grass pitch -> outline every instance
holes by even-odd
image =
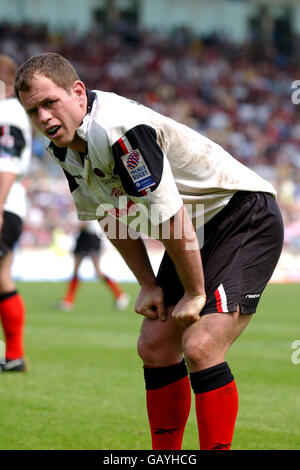
[[[65,289],[65,283],[19,283],[18,288],[25,300],[27,308],[26,339],[26,351],[30,368],[28,374],[0,374],[0,416],[1,430],[0,449],[115,450],[151,450],[147,419],[142,365],[136,353],[136,341],[143,318],[133,312],[134,299],[126,312],[114,311],[111,294],[103,284],[95,282],[81,284],[76,305],[72,312],[61,312],[55,308]],[[269,285],[261,301],[258,312],[246,330],[234,345],[227,358],[236,380],[239,392],[239,413],[232,448],[234,450],[300,450],[300,402],[299,398],[300,364],[292,363],[292,342],[300,340],[299,303],[300,285]],[[184,435],[183,450],[198,450],[198,443],[194,405]],[[130,284],[123,286],[134,298],[138,291],[137,285]]]

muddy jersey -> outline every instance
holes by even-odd
[[[26,193],[24,188],[21,183],[21,179],[28,171],[32,148],[32,134],[31,125],[26,113],[19,101],[15,98],[8,98],[0,101],[0,172],[7,172],[16,174],[17,178],[13,184],[3,207],[6,210],[24,218],[26,213]]]
[[[207,222],[227,204],[235,192],[239,190],[267,192],[276,195],[275,190],[271,184],[235,159],[220,146],[192,129],[133,101],[109,92],[95,91],[88,91],[88,111],[77,132],[78,136],[87,142],[87,154],[83,155],[66,148],[58,148],[51,142],[48,148],[52,156],[62,167],[68,180],[80,220],[98,219],[104,216],[105,209],[117,218],[133,214],[136,206],[149,217],[154,225],[163,222],[175,215],[184,203],[190,207],[193,220],[197,218],[199,212],[204,213],[203,222]]]

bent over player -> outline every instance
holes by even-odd
[[[6,363],[1,366],[0,371],[25,371],[26,367],[24,359],[24,336],[25,308],[23,300],[17,290],[11,275],[11,270],[13,259],[13,247],[20,237],[22,230],[22,222],[26,212],[26,199],[25,190],[20,181],[21,177],[27,172],[31,154],[31,127],[30,122],[23,108],[14,95],[13,83],[17,66],[10,57],[0,54],[0,79],[5,85],[5,94],[0,101],[0,316],[6,343]]]
[[[274,270],[282,248],[283,226],[272,185],[241,164],[218,145],[191,129],[151,110],[116,94],[99,91],[88,91],[69,62],[57,54],[50,53],[32,57],[17,70],[15,90],[34,125],[50,140],[49,151],[53,158],[65,171],[80,220],[101,219],[111,240],[134,273],[141,287],[135,306],[136,312],[145,316],[138,343],[138,352],[143,361],[148,413],[153,449],[180,449],[185,426],[190,412],[191,386],[194,391],[200,444],[200,449],[230,449],[238,408],[238,394],[234,378],[226,359],[228,349],[246,327],[256,310],[260,297]],[[140,226],[132,224],[134,206],[149,219],[149,225],[143,224],[143,232],[150,226],[156,229],[166,250],[157,277],[153,272],[143,240],[136,230]],[[115,231],[110,228],[107,214],[120,221]],[[198,232],[201,243],[199,247],[196,230],[202,208],[203,225]],[[129,225],[126,237],[122,221]],[[178,228],[184,228],[178,237]],[[204,241],[200,239],[204,229]]]

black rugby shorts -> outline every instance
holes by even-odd
[[[271,277],[279,259],[283,243],[283,224],[280,211],[273,196],[263,192],[250,192],[238,191],[220,212],[204,226],[204,240],[201,252],[204,272],[207,301],[201,314],[235,312],[239,304],[241,314],[251,314],[255,312],[263,291]],[[157,276],[157,281],[164,291],[165,301],[166,306],[175,305],[184,294],[184,290],[169,255],[165,252]]]
[[[89,256],[94,256],[99,255],[100,251],[101,241],[99,237],[95,234],[90,233],[86,231],[82,230],[77,238],[74,250],[74,254],[75,254],[82,257]]]
[[[0,235],[0,259],[4,257],[8,252],[12,250],[19,239],[21,235],[23,223],[21,218],[15,214],[4,210],[3,215],[3,222],[2,229]]]

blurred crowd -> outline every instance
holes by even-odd
[[[292,102],[292,83],[299,78],[299,61],[296,54],[286,54],[251,42],[241,45],[231,44],[226,38],[215,35],[201,39],[182,27],[170,33],[141,30],[138,26],[119,24],[109,32],[97,25],[85,36],[78,35],[74,30],[61,33],[48,32],[46,25],[35,26],[27,24],[17,26],[1,23],[0,28],[0,51],[12,56],[19,63],[31,56],[46,51],[55,51],[67,57],[73,64],[88,87],[115,92],[138,101],[191,127],[220,144],[239,160],[255,170],[274,184],[278,192],[278,199],[283,213],[286,230],[286,243],[291,249],[300,250],[300,106]],[[29,194],[29,212],[26,227],[22,239],[23,246],[48,246],[51,242],[52,230],[59,225],[68,233],[76,223],[76,215],[66,182],[60,169],[55,166],[45,152],[45,142],[36,134],[34,141],[34,155],[31,173],[26,181]],[[297,50],[297,38],[294,45]]]

